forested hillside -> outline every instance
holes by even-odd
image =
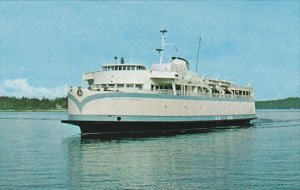
[[[57,110],[62,110],[67,109],[67,102],[66,98],[62,97],[62,98],[49,99],[45,98],[40,99],[36,98],[31,98],[21,97],[23,98],[10,97],[0,96],[0,110],[20,111],[30,111]]]
[[[300,99],[299,97],[295,97],[293,98],[289,98],[277,100],[263,101],[256,101],[256,109],[300,109]]]

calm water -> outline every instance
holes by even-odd
[[[69,125],[60,123],[60,119],[65,119],[68,113],[12,113],[4,112],[0,113],[0,189],[129,189],[300,189],[300,110],[282,111],[276,110],[274,111],[258,111],[257,115],[259,119],[255,121],[253,127],[248,128],[217,130],[211,132],[163,137],[115,139],[106,140],[88,139],[81,138],[79,128]]]

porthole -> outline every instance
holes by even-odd
[[[117,117],[117,121],[121,121],[121,117]]]

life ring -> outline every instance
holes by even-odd
[[[83,91],[80,89],[78,91],[77,89],[77,94],[80,98],[83,94]]]

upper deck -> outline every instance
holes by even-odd
[[[236,98],[253,98],[253,91],[251,87],[239,86],[232,82],[225,80],[202,77],[198,76],[197,74],[190,71],[189,66],[189,62],[185,59],[178,57],[172,57],[169,63],[163,63],[163,52],[165,44],[163,40],[161,48],[157,49],[160,54],[160,62],[152,65],[151,69],[147,69],[146,65],[134,63],[125,63],[124,58],[121,58],[119,63],[117,63],[117,57],[115,57],[115,63],[111,64],[103,64],[100,71],[90,72],[84,74],[83,79],[88,82],[88,89],[94,91],[110,91],[127,92],[150,93],[165,93],[174,95],[189,96],[227,97]]]
[[[229,81],[202,77],[198,76],[191,72],[183,72],[183,69],[178,67],[173,61],[169,64],[154,64],[151,70],[147,70],[146,66],[139,64],[106,64],[102,65],[102,70],[93,72],[85,73],[83,79],[87,81],[89,85],[89,90],[96,91],[108,91],[127,92],[159,94],[168,94],[182,96],[197,96],[226,98],[253,99],[252,87],[238,86],[234,83]],[[175,70],[179,68],[179,71]]]

